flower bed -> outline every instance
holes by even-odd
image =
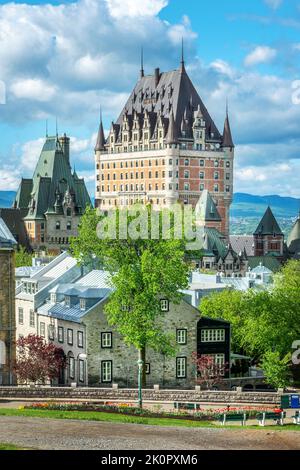
[[[145,417],[172,418],[194,420],[216,421],[225,413],[229,415],[240,413],[246,413],[248,418],[255,419],[258,413],[265,412],[280,412],[281,410],[270,407],[243,407],[239,408],[230,406],[218,409],[213,408],[200,410],[192,410],[188,412],[186,410],[166,411],[159,410],[155,411],[152,411],[148,409],[136,407],[126,403],[119,403],[119,404],[107,402],[103,404],[80,403],[63,403],[50,402],[46,403],[37,403],[21,407],[21,409],[67,411],[103,412]]]

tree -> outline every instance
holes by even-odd
[[[285,356],[283,359],[280,359],[280,354],[276,351],[268,351],[264,356],[262,361],[261,366],[264,372],[266,378],[266,382],[276,388],[284,388],[288,385],[291,375],[289,370],[290,360],[290,355]]]
[[[105,308],[105,312],[109,323],[119,331],[128,345],[132,345],[137,349],[139,358],[145,363],[146,346],[167,355],[173,354],[175,350],[175,343],[170,335],[164,332],[162,325],[164,314],[161,307],[161,299],[178,304],[182,298],[182,294],[178,291],[187,287],[188,283],[189,266],[185,261],[185,244],[183,239],[174,239],[175,227],[171,218],[171,222],[167,237],[163,238],[163,216],[167,215],[166,211],[155,214],[158,223],[156,233],[157,239],[152,239],[152,229],[154,228],[153,215],[150,207],[128,211],[116,210],[106,214],[98,214],[95,210],[88,208],[81,220],[78,238],[71,241],[72,250],[77,259],[83,263],[97,263],[110,272],[113,291]],[[120,237],[120,228],[124,216],[128,217],[125,236]],[[146,381],[145,369],[143,366],[143,386]],[[103,229],[99,239],[99,226]],[[103,227],[107,227],[106,233]]]
[[[57,347],[52,343],[46,343],[43,337],[31,334],[26,337],[21,337],[16,341],[17,351],[17,357],[15,366],[15,370],[19,380],[22,382],[40,382],[44,383],[48,379],[54,379],[59,377],[60,369],[65,367],[66,361],[64,353],[62,349]]]
[[[214,357],[210,355],[199,355],[195,352],[193,355],[193,361],[195,365],[197,374],[196,382],[201,385],[204,384],[209,391],[213,386],[223,381],[224,379],[224,375],[227,369],[226,363],[222,365],[216,363]]]
[[[21,246],[16,253],[16,267],[31,266],[32,264],[32,258],[33,256],[25,250],[25,248]]]

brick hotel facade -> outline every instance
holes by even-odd
[[[139,79],[116,123],[112,123],[108,137],[105,137],[101,118],[95,150],[96,178],[96,190],[95,205],[104,209],[129,206],[136,202],[151,203],[155,207],[167,207],[178,201],[184,204],[191,204],[195,207],[204,190],[208,190],[218,208],[221,219],[218,229],[228,237],[229,231],[229,211],[233,193],[233,176],[234,148],[227,111],[223,134],[221,135],[189,78],[182,58],[179,70],[161,73],[159,69],[155,69],[154,75],[145,76],[142,65]]]

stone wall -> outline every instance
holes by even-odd
[[[12,370],[15,359],[15,347],[13,346],[15,342],[15,302],[14,298],[15,292],[15,280],[14,276],[15,264],[14,260],[15,256],[13,250],[5,249],[0,249],[0,341],[4,342],[6,353],[6,363],[0,370],[0,384],[9,384],[13,377],[9,377]]]
[[[119,400],[126,401],[137,400],[137,389],[92,388],[50,387],[0,387],[0,398],[15,399],[53,399],[68,400],[72,399],[85,400],[102,400],[106,401]],[[235,403],[277,405],[280,403],[280,395],[275,393],[255,392],[248,392],[207,391],[185,390],[163,390],[145,389],[143,392],[143,399],[147,401],[170,402],[199,402],[232,404]]]

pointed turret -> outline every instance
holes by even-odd
[[[102,120],[102,116],[100,116],[100,123],[98,132],[97,139],[94,151],[101,151],[105,150],[105,138],[104,133]]]
[[[185,67],[184,54],[184,46],[183,37],[182,39],[181,56],[180,69],[179,69],[181,73],[186,73]]]
[[[234,145],[231,132],[230,124],[229,121],[228,108],[227,106],[226,112],[226,116],[224,125],[223,136],[222,147],[225,148],[234,148]]]
[[[257,228],[254,233],[254,235],[283,235],[283,233],[279,226],[275,217],[269,205]]]
[[[215,203],[208,190],[204,190],[196,205],[195,212],[197,220],[204,222],[221,222],[221,218]]]
[[[300,214],[299,214],[295,223],[288,237],[287,243],[288,249],[291,254],[295,254],[299,255],[300,253]]]
[[[178,139],[175,122],[174,117],[173,111],[172,109],[170,114],[169,121],[169,125],[167,137],[167,144],[176,144],[178,143]]]

